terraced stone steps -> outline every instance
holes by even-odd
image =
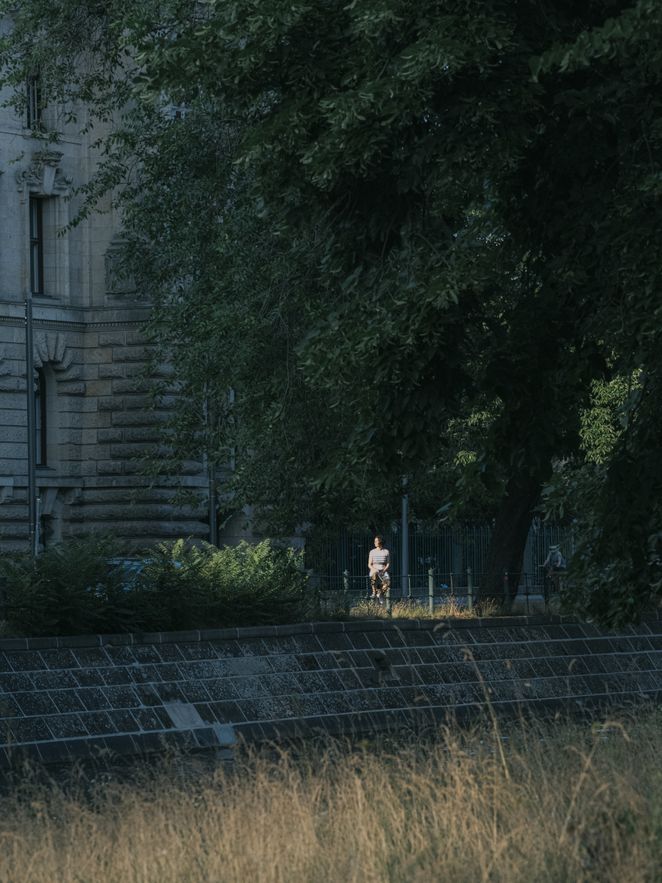
[[[9,766],[23,756],[43,762],[59,762],[102,754],[138,754],[173,747],[226,750],[239,739],[254,740],[307,736],[313,733],[358,733],[427,722],[474,712],[489,701],[498,711],[563,706],[578,708],[640,700],[658,702],[662,694],[662,622],[656,617],[615,634],[604,634],[590,624],[555,618],[519,618],[435,622],[378,620],[197,632],[0,640],[0,766]]]

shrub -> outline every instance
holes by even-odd
[[[291,549],[278,547],[267,541],[254,545],[244,542],[235,547],[219,549],[207,544],[197,547],[180,540],[152,548],[137,572],[131,573],[117,555],[113,541],[105,536],[70,541],[48,549],[35,559],[25,554],[0,562],[0,576],[4,577],[8,625],[10,631],[31,635],[55,635],[100,632],[176,630],[182,629],[284,623],[306,617],[305,590],[306,578],[301,565],[301,556]]]
[[[161,544],[149,550],[149,556],[131,583],[127,593],[133,614],[133,629],[155,631],[175,630],[206,627],[211,624],[212,592],[201,571],[199,555],[194,548],[187,548],[183,539],[171,544]]]
[[[4,577],[7,618],[10,628],[21,633],[33,635],[54,635],[93,632],[101,630],[116,631],[130,628],[131,611],[127,608],[123,590],[123,571],[121,566],[109,563],[116,550],[112,539],[104,536],[92,536],[48,548],[35,558],[29,555],[8,557],[0,562],[0,576]]]
[[[289,548],[279,548],[267,540],[254,545],[242,541],[238,546],[219,549],[208,544],[196,547],[189,546],[181,539],[173,544],[162,544],[156,547],[139,576],[132,592],[138,620],[148,618],[161,629],[209,626],[237,626],[291,622],[305,615],[304,592],[306,577],[302,570],[301,556]]]

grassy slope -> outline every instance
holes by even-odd
[[[167,770],[129,783],[104,785],[84,799],[53,786],[50,790],[28,785],[0,802],[0,881],[30,883],[204,883],[230,881],[295,883],[365,881],[527,881],[617,881],[627,883],[659,880],[662,856],[662,716],[658,711],[635,721],[594,726],[587,724],[528,725],[512,730],[506,740],[489,728],[471,733],[443,732],[434,744],[414,747],[406,743],[330,746],[307,757],[249,758],[237,774],[216,771],[192,781]]]

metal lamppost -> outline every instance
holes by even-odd
[[[205,395],[204,409],[207,434],[207,470],[209,494],[209,522],[210,544],[217,546],[219,541],[218,508],[217,496],[219,487],[217,469],[215,462],[215,446],[211,445],[212,432],[220,431],[212,423],[212,414],[210,410],[208,391]],[[227,410],[225,419],[227,426],[228,415],[235,403],[235,388],[229,388],[227,392]],[[235,449],[231,448],[229,467],[232,472],[235,468]]]
[[[26,352],[27,417],[28,451],[28,501],[29,545],[31,554],[35,557],[38,553],[38,524],[37,501],[36,472],[36,404],[34,382],[33,335],[33,317],[32,310],[33,304],[31,286],[29,286],[26,293],[25,310]]]
[[[208,484],[209,506],[209,540],[210,544],[216,546],[218,542],[218,527],[217,504],[216,498],[217,494],[216,469],[213,461],[213,457],[208,457]]]
[[[31,230],[29,283],[26,287],[25,307],[27,407],[28,459],[28,508],[30,552],[34,557],[39,553],[40,500],[37,493],[36,474],[36,404],[34,380],[33,335],[33,292],[37,290],[41,291],[41,277],[39,281],[39,288],[35,290],[35,255],[32,249],[32,228]],[[40,198],[53,196],[59,164],[63,154],[53,150],[43,150],[34,154],[32,169],[39,168],[41,180],[38,194]],[[19,173],[20,180],[25,181],[28,172]],[[30,214],[30,223],[32,226],[32,214]]]
[[[401,505],[401,587],[402,597],[410,597],[409,564],[409,500],[407,490],[407,476],[402,478],[402,485],[403,491]]]
[[[207,476],[208,506],[209,540],[210,545],[216,545],[218,530],[217,522],[216,491],[217,486],[216,477],[216,471],[213,452],[211,448],[212,426],[212,419],[210,411],[209,396],[206,384],[203,403],[203,417],[205,429],[205,444],[203,458]]]

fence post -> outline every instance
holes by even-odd
[[[8,579],[5,577],[0,577],[0,619],[7,619],[8,614],[7,603],[6,588],[8,584]]]
[[[503,587],[503,608],[506,612],[509,608],[510,595],[509,590],[509,575],[507,570],[504,570]]]
[[[473,610],[473,575],[471,567],[467,567],[467,608],[469,611]]]
[[[348,570],[343,571],[343,609],[345,613],[349,613],[349,596],[350,578],[350,574]]]
[[[434,611],[434,568],[430,567],[428,571],[428,600],[429,612],[431,616]]]

